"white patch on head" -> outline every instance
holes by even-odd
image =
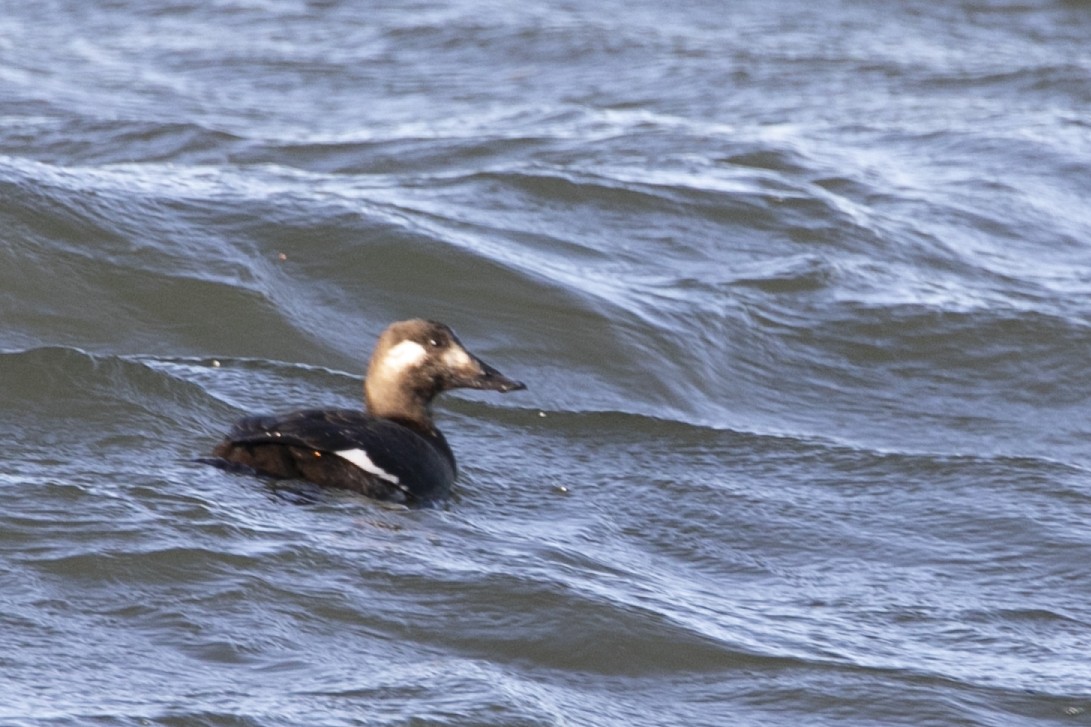
[[[358,448],[354,449],[335,451],[334,454],[348,461],[369,473],[394,484],[399,484],[399,477],[386,471],[372,462],[365,451]]]
[[[473,359],[462,349],[457,346],[451,346],[443,355],[443,362],[448,369],[455,370],[460,370],[474,367]]]
[[[399,372],[421,363],[428,356],[428,352],[422,345],[410,340],[404,340],[392,347],[384,356],[381,362],[382,367],[391,371]]]

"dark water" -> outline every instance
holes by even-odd
[[[362,3],[225,0],[204,3],[48,1],[0,4],[0,523],[0,723],[7,725],[1091,725],[1091,5],[1085,2],[572,3]],[[531,388],[510,396],[450,395],[437,412],[463,468],[455,496],[434,510],[393,511],[348,494],[287,490],[194,463],[239,414],[309,405],[354,406],[373,338],[390,321],[419,314],[448,321],[475,352]]]

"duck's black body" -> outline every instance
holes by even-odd
[[[415,505],[443,496],[451,487],[457,472],[453,453],[431,418],[431,400],[444,390],[461,387],[509,391],[525,388],[522,383],[509,379],[467,352],[447,326],[429,321],[414,320],[394,324],[384,332],[371,359],[364,389],[369,411],[308,409],[280,415],[247,417],[239,420],[213,453],[220,465],[244,468],[278,478],[302,478],[320,485],[355,490],[373,498]]]
[[[277,478],[305,479],[320,485],[351,489],[373,498],[409,504],[431,500],[446,494],[455,478],[456,467],[453,455],[441,433],[427,436],[390,420],[376,418],[359,411],[310,409],[293,412],[284,415],[247,417],[237,422],[213,455]]]

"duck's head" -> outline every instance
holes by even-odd
[[[523,383],[507,377],[466,350],[452,330],[446,324],[422,319],[412,319],[391,324],[381,335],[371,358],[365,382],[365,395],[369,412],[374,416],[415,421],[431,429],[431,401],[439,394],[450,389],[466,388],[504,392],[526,389]]]

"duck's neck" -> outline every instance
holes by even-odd
[[[384,376],[385,371],[370,370],[364,384],[364,395],[368,413],[372,416],[388,420],[406,427],[432,442],[449,463],[453,473],[457,471],[454,456],[443,434],[436,428],[433,417],[431,404],[435,394],[404,386]]]
[[[435,436],[437,432],[432,416],[431,399],[410,390],[393,386],[382,385],[384,382],[372,382],[369,376],[364,385],[364,392],[368,413],[376,417],[395,421],[428,436]]]

